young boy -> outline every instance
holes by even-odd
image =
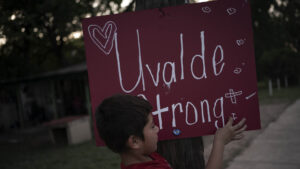
[[[121,160],[121,169],[171,169],[171,168],[167,161],[161,156],[155,152],[157,148],[158,136],[159,128],[154,124],[151,112],[152,107],[149,102],[137,96],[125,95],[116,95],[104,100],[99,106],[96,111],[95,118],[96,116],[96,123],[99,134],[109,148],[113,151],[120,154]],[[212,151],[207,164],[206,169],[219,169],[222,165],[224,146],[232,140],[241,139],[246,128],[245,118],[236,125],[232,126],[233,120],[230,118],[225,127],[216,131]]]

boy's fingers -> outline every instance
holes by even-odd
[[[247,125],[245,125],[234,133],[237,135],[245,131],[247,127]]]
[[[236,130],[242,127],[244,124],[246,120],[244,117],[239,123],[233,126],[233,129]]]
[[[229,119],[226,125],[227,126],[232,126],[233,121],[232,117],[229,117]]]
[[[237,134],[239,135],[235,135],[232,140],[241,140],[244,136],[244,134]]]

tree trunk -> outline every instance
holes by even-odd
[[[287,75],[284,76],[285,88],[288,88],[288,79]]]
[[[198,137],[196,138],[192,138],[172,140],[162,141],[158,142],[158,151],[161,155],[165,157],[166,159],[174,169],[205,169],[204,153],[204,149],[202,137]],[[189,1],[187,0],[136,0],[136,11],[140,10],[158,8],[162,8],[168,6],[172,6],[181,5]]]
[[[269,79],[268,84],[269,92],[269,96],[273,96],[273,90],[272,81],[273,80]]]
[[[16,89],[17,101],[18,115],[18,119],[20,123],[18,124],[20,124],[20,128],[23,129],[25,127],[24,120],[24,100],[22,98],[22,93],[21,84],[17,84],[19,85],[16,85]]]
[[[167,159],[167,160],[173,168],[174,169],[204,169],[205,167],[204,154],[204,148],[203,144],[202,137],[198,137],[194,138],[190,138],[173,140],[161,141],[158,144],[158,152]]]
[[[275,79],[277,80],[277,90],[280,91],[281,89],[281,87],[280,78]]]

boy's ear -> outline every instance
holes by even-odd
[[[134,149],[136,149],[140,148],[142,140],[138,137],[133,135],[129,136],[127,143],[129,148]]]

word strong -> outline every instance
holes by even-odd
[[[140,34],[138,28],[136,31],[137,38],[138,56],[139,74],[136,82],[134,86],[130,88],[125,88],[123,82],[123,78],[120,59],[120,54],[118,46],[118,37],[116,32],[114,36],[115,46],[115,53],[118,69],[118,74],[120,86],[124,93],[130,93],[134,91],[138,87],[141,82],[142,86],[142,90],[145,91],[146,89],[144,69],[146,68],[147,72],[149,73],[146,75],[151,77],[153,84],[156,88],[162,80],[164,84],[170,88],[172,83],[176,83],[177,79],[184,80],[185,76],[184,67],[184,44],[183,35],[184,34],[180,33],[180,55],[179,53],[180,61],[180,75],[176,75],[175,69],[177,64],[173,61],[164,62],[161,66],[161,62],[157,62],[157,70],[153,72],[148,64],[143,65],[140,37]],[[206,72],[207,68],[205,58],[205,32],[201,30],[200,34],[201,44],[201,54],[194,55],[190,61],[190,72],[192,76],[195,80],[207,79],[208,77]],[[217,45],[214,50],[212,60],[212,65],[211,65],[214,75],[217,76],[221,75],[225,65],[224,58],[224,54],[223,49],[221,45]],[[166,69],[171,69],[171,74],[167,76]],[[219,58],[217,56],[219,52]],[[160,70],[162,65],[162,71]]]
[[[209,101],[205,99],[201,100],[199,100],[197,104],[194,103],[190,101],[186,101],[185,103],[179,102],[171,105],[169,110],[169,106],[163,107],[160,102],[160,96],[158,93],[156,96],[156,110],[151,113],[155,116],[158,115],[159,128],[163,130],[163,126],[162,113],[167,112],[172,112],[172,127],[177,127],[176,122],[176,114],[180,113],[184,113],[185,117],[185,124],[189,126],[195,125],[197,124],[212,123],[211,116],[213,116],[215,128],[217,129],[224,126],[224,118],[223,97],[219,97],[214,101],[213,106],[210,106]]]

